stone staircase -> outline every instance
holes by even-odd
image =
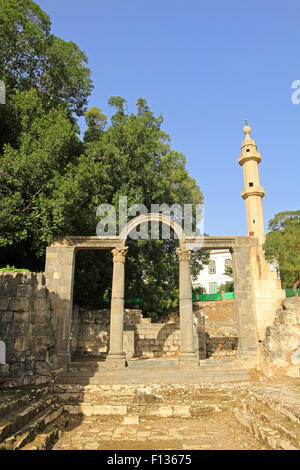
[[[238,407],[233,410],[233,414],[236,420],[251,434],[262,444],[273,450],[300,450],[300,430],[299,407],[297,412],[287,409],[286,406],[281,406],[280,402],[276,404],[272,398],[260,393],[254,389],[248,391],[247,397],[241,399]]]
[[[94,384],[144,384],[157,383],[174,384],[178,383],[187,384],[208,383],[225,382],[246,381],[250,380],[249,371],[245,368],[240,366],[233,360],[199,360],[199,367],[189,368],[190,369],[179,367],[177,359],[140,359],[138,360],[128,360],[126,368],[114,370],[106,368],[104,362],[86,361],[75,361],[70,363],[69,370],[59,374],[56,380],[56,384],[79,384],[83,385]]]
[[[45,450],[50,449],[59,438],[62,431],[66,425],[68,420],[68,413],[64,412],[64,408],[61,404],[56,394],[54,394],[52,388],[46,388],[48,387],[20,396],[16,392],[15,397],[5,403],[0,404],[0,450],[26,450],[24,449]]]
[[[249,383],[235,383],[233,384],[176,384],[144,385],[133,384],[123,385],[58,385],[60,400],[64,405],[64,409],[70,413],[70,419],[78,420],[78,426],[84,419],[103,420],[108,423],[115,421],[117,427],[128,425],[137,426],[141,423],[148,424],[154,419],[170,419],[170,427],[173,420],[184,419],[204,419],[209,421],[210,417],[217,415],[222,423],[224,419],[232,423],[233,428],[237,424],[246,430],[258,444],[257,448],[279,450],[295,450],[300,449],[300,422],[298,414],[283,406],[274,406],[274,402],[260,392],[259,388]]]

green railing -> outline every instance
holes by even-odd
[[[197,294],[193,293],[192,296],[192,300],[193,302],[202,301],[211,301],[222,300],[221,293],[207,294]],[[231,300],[235,298],[235,293],[233,292],[225,292],[224,295],[224,299],[227,300]],[[285,289],[286,297],[290,297],[294,296],[294,293],[292,288],[287,288]],[[143,300],[140,298],[133,298],[130,302],[133,303],[138,304]],[[104,297],[102,302],[106,302],[109,303],[111,299]],[[297,289],[298,294],[300,297],[300,289]],[[127,302],[127,299],[124,299],[124,302]]]
[[[293,288],[287,288],[285,289],[286,295],[286,297],[290,297],[294,296],[294,293]],[[297,289],[298,294],[300,297],[300,289]]]
[[[206,294],[198,295],[198,300],[201,301],[208,301],[217,300],[221,300],[221,293],[216,293],[214,294]]]
[[[229,299],[227,300],[231,299],[234,299],[235,297],[235,293],[233,292],[225,292],[224,295],[224,299]]]
[[[202,301],[211,301],[222,300],[221,293],[207,294],[194,294],[193,292],[192,296],[192,300],[193,302]],[[234,292],[225,292],[224,295],[224,299],[228,300],[233,298],[234,300],[235,296]],[[140,298],[135,298],[130,300],[131,303],[135,303],[138,304],[143,300]],[[111,299],[104,297],[103,302],[109,303]],[[127,302],[127,299],[124,299],[124,302]]]

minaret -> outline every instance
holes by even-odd
[[[242,153],[238,159],[239,164],[243,167],[244,181],[245,189],[241,191],[241,197],[246,201],[246,206],[248,229],[248,235],[258,237],[258,245],[263,245],[265,241],[265,236],[262,203],[262,199],[265,194],[264,188],[260,186],[259,178],[258,165],[261,161],[261,156],[259,152],[257,152],[257,147],[255,141],[250,136],[251,129],[246,120],[246,124],[243,130],[246,136],[242,144]]]

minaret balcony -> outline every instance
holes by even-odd
[[[250,161],[255,161],[258,163],[262,162],[261,161],[261,154],[258,152],[251,152],[247,153],[243,153],[238,157],[238,161],[240,165],[243,165],[245,162]]]
[[[241,195],[244,200],[248,198],[250,196],[260,196],[262,199],[265,195],[265,191],[263,187],[258,186],[254,186],[245,190],[245,189],[241,191]]]

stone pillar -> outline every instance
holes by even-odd
[[[251,244],[255,244],[255,240],[251,240],[251,237],[237,237],[234,249],[232,255],[234,279],[236,318],[238,341],[238,356],[241,361],[246,361],[250,364],[255,365],[259,363],[259,350],[257,332],[257,326],[255,306],[253,284],[251,272],[250,249]]]
[[[67,369],[71,358],[70,351],[70,338],[72,314],[74,273],[75,263],[75,250],[74,246],[69,246],[55,243],[46,249],[46,265],[45,272],[46,284],[50,294],[52,313],[52,318],[51,320],[55,335],[56,342],[55,347],[55,354],[53,358],[53,366],[57,369],[62,368]]]
[[[180,306],[180,332],[181,342],[179,358],[179,364],[184,366],[199,365],[199,360],[195,351],[194,338],[193,318],[192,295],[191,270],[190,267],[191,251],[184,248],[179,248],[175,251],[179,259],[179,284]]]
[[[125,247],[120,249],[116,248],[112,250],[113,256],[113,270],[112,291],[111,306],[110,329],[110,337],[109,352],[106,359],[106,365],[113,368],[125,366],[125,354],[123,350],[123,334],[124,312],[124,296],[125,274],[125,257],[128,247]]]

